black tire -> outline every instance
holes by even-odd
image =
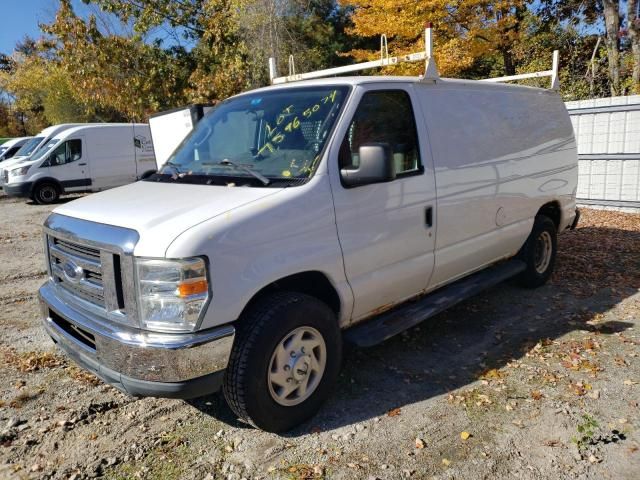
[[[37,184],[34,189],[32,195],[33,199],[40,205],[45,205],[50,204],[55,202],[59,199],[60,195],[60,188],[56,184],[48,182],[42,182],[44,183]]]
[[[334,312],[324,303],[310,296],[294,292],[279,292],[257,301],[240,320],[223,385],[223,392],[229,406],[238,417],[256,427],[269,432],[280,432],[288,430],[298,425],[315,414],[331,392],[339,374],[342,352],[342,338]],[[276,401],[270,385],[270,373],[272,357],[280,344],[293,330],[310,327],[321,335],[326,349],[324,372],[318,376],[317,386],[309,393],[309,397],[295,405],[285,406]],[[302,372],[306,375],[309,367]]]
[[[521,286],[528,288],[536,288],[546,283],[552,274],[555,264],[557,249],[557,231],[554,222],[549,218],[543,215],[538,215],[535,219],[533,228],[527,240],[517,256],[526,263],[526,269],[515,278]],[[546,252],[549,247],[550,251]]]

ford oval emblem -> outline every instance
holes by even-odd
[[[84,277],[84,269],[71,260],[67,260],[62,267],[64,274],[65,278],[70,282],[75,284],[80,282]]]

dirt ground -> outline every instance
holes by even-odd
[[[271,479],[524,478],[640,479],[640,215],[584,210],[578,230],[560,236],[557,269],[551,283],[537,290],[523,290],[507,282],[375,348],[349,351],[335,393],[315,418],[284,436],[260,432],[236,421],[220,394],[190,402],[161,399],[131,399],[84,372],[58,353],[40,326],[35,291],[46,280],[40,226],[51,209],[0,196],[0,478],[56,478]]]

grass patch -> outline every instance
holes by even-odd
[[[599,425],[595,419],[591,416],[586,414],[582,416],[582,422],[578,424],[577,429],[579,436],[572,438],[572,442],[576,444],[579,450],[579,451],[583,451],[588,445],[593,444],[596,431],[598,429]]]
[[[144,458],[121,464],[104,472],[104,478],[111,480],[124,480],[136,478],[144,478],[170,480],[179,480],[185,476],[196,454],[190,449],[185,437],[175,432],[162,435],[160,444],[150,451]]]

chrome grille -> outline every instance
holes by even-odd
[[[103,277],[103,269],[100,250],[57,238],[50,235],[48,241],[49,258],[52,275],[56,283],[71,293],[100,307],[105,308]]]
[[[44,240],[50,277],[55,286],[65,301],[88,310],[107,320],[137,326],[137,301],[135,292],[134,275],[133,249],[139,239],[138,233],[130,229],[97,223],[52,213],[44,223]]]

